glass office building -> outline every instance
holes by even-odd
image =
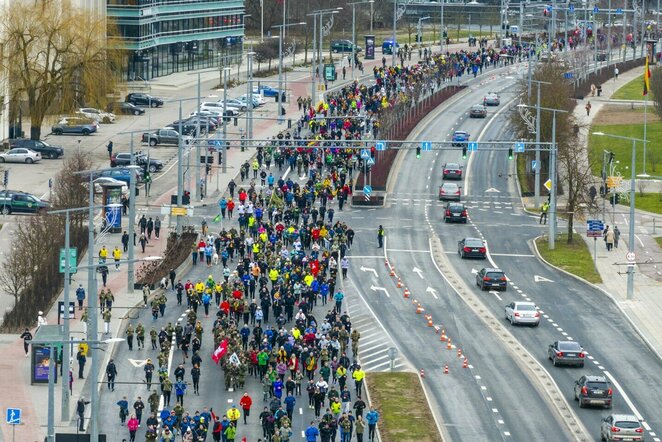
[[[235,62],[241,55],[244,32],[244,0],[107,0],[108,34],[110,38],[117,38],[120,46],[124,49],[123,68],[126,81],[145,80],[178,72],[217,67]]]

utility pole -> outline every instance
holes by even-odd
[[[136,187],[136,169],[130,168],[129,195],[128,228],[129,241],[128,244],[128,257],[129,261],[127,269],[127,290],[131,293],[134,289],[134,265],[132,261],[135,254],[134,240],[135,226],[135,209]],[[130,135],[130,148],[131,160],[130,164],[134,165],[135,160],[134,155],[134,149],[133,132]]]
[[[200,181],[200,167],[199,163],[201,154],[200,153],[200,142],[197,140],[200,136],[200,116],[197,119],[197,131],[196,138],[193,142],[195,143],[196,147],[196,156],[194,161],[195,177],[195,182],[196,196],[198,200],[202,200],[201,186],[199,185]],[[197,96],[197,111],[201,110],[200,109],[201,99],[201,87],[200,74],[198,71]],[[205,153],[205,159],[207,158],[206,151]],[[181,123],[180,125],[180,131],[181,129]]]
[[[64,306],[63,327],[63,334],[67,341],[69,341],[70,331],[69,309],[70,281],[71,276],[70,259],[70,211],[65,212],[65,240],[64,249],[65,255],[64,272],[64,293],[63,302]],[[61,421],[65,422],[70,420],[70,401],[68,381],[70,366],[70,343],[63,344],[62,357],[63,366],[61,387]],[[67,378],[67,382],[63,381]]]
[[[178,176],[177,187],[177,206],[182,208],[183,202],[183,192],[184,194],[183,185],[183,149],[184,149],[182,133],[182,101],[180,98],[179,103],[179,125],[178,148],[178,165],[177,172]],[[180,215],[176,216],[176,229],[177,235],[181,235],[182,231],[182,220]],[[130,237],[130,245],[133,244],[133,238]]]
[[[100,311],[97,304],[96,281],[95,275],[96,271],[93,260],[95,251],[94,242],[94,189],[93,182],[94,172],[89,172],[89,197],[88,220],[88,297],[88,307],[90,322],[88,329],[87,336],[88,341],[98,341],[98,318]],[[90,348],[90,356],[92,359],[90,373],[91,383],[91,392],[90,399],[93,404],[98,403],[98,384],[100,360],[101,356],[99,350]],[[92,441],[98,441],[99,432],[98,425],[97,413],[92,413],[90,421],[90,432]]]

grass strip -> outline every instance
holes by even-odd
[[[554,250],[548,250],[548,241],[546,237],[541,237],[536,240],[536,244],[541,256],[548,262],[553,265],[593,283],[602,283],[602,279],[594,266],[592,257],[585,242],[575,234],[573,236],[573,243],[567,244],[567,234],[562,234],[557,239]],[[602,241],[599,237],[597,241]]]

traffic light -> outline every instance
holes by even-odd
[[[618,193],[616,192],[615,192],[611,194],[610,201],[612,206],[619,204],[620,200],[620,197]]]
[[[510,148],[508,150],[508,159],[511,160],[513,159],[513,150],[514,149]]]
[[[212,167],[211,164],[207,163],[206,166],[205,171],[206,169],[206,173],[208,176],[211,172]]]
[[[467,148],[466,146],[462,148],[462,158],[465,159],[467,158]]]
[[[416,150],[416,157],[417,159],[420,158],[421,154],[421,147],[417,147]]]
[[[151,176],[149,170],[148,163],[145,163],[143,167],[143,178],[144,182],[148,184],[151,183]]]

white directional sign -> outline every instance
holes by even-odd
[[[436,294],[436,290],[433,288],[428,286],[426,290],[427,293],[431,293],[431,294],[435,299],[439,299],[438,298]]]
[[[128,360],[133,366],[137,368],[141,367],[145,365],[147,361],[146,360],[142,360],[128,359]]]
[[[412,271],[415,273],[417,273],[420,278],[423,279],[424,279],[423,275],[422,274],[422,270],[416,267],[414,267]]]
[[[377,286],[371,285],[371,287],[370,287],[372,291],[382,291],[384,292],[386,296],[390,298],[390,295],[389,295],[387,290],[383,287],[379,287]]]
[[[484,191],[487,193],[500,193],[500,191],[494,188],[488,188],[488,189]]]
[[[386,143],[382,141],[377,141],[375,144],[375,149],[378,151],[382,151],[386,150]]]
[[[373,166],[375,164],[375,160],[371,157],[367,159],[366,164],[369,166]]]
[[[432,149],[432,143],[429,141],[422,141],[421,144],[421,150],[424,151],[431,151]]]
[[[370,268],[362,266],[360,268],[361,271],[366,272],[372,272],[375,276],[376,277],[378,276],[376,270],[374,268]]]

